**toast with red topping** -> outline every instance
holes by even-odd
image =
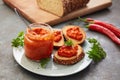
[[[78,45],[74,47],[70,46],[64,46],[60,47],[58,51],[55,53],[54,52],[53,60],[54,62],[59,64],[66,65],[71,65],[76,63],[83,59],[84,55],[85,55],[81,46]]]
[[[70,40],[74,43],[72,44],[78,45],[76,44],[81,44],[85,41],[86,35],[85,31],[81,28],[79,27],[81,26],[71,25],[67,25],[69,26],[64,26],[62,29],[63,34],[66,40]]]
[[[64,45],[64,39],[63,34],[61,29],[53,29],[54,33],[54,40],[53,44],[55,47],[59,47]]]

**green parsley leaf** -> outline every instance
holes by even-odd
[[[96,39],[92,38],[88,38],[88,42],[92,44],[91,50],[87,52],[89,54],[89,58],[93,59],[94,62],[98,62],[105,58],[106,57],[106,53],[101,46],[101,45]]]
[[[13,41],[11,42],[13,47],[23,46],[24,44],[24,32],[19,32],[16,38],[11,40]]]
[[[50,60],[50,58],[45,58],[40,60],[40,64],[42,68],[46,68],[47,64]]]
[[[72,46],[73,44],[74,43],[70,40],[69,40],[65,42],[65,45],[68,46]]]

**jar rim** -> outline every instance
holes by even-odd
[[[39,23],[33,23],[28,26],[32,27],[36,27],[34,26],[40,27],[38,26],[45,27],[46,27],[50,29],[50,31],[54,32],[53,31],[53,30],[51,26],[49,24],[41,22],[37,22]]]

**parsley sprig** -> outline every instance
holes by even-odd
[[[74,43],[70,40],[67,40],[65,43],[66,46],[72,46],[73,44]]]
[[[11,40],[13,41],[11,42],[13,47],[23,46],[24,44],[24,32],[19,32],[17,37]]]
[[[93,44],[90,51],[86,52],[89,54],[89,58],[93,59],[94,62],[98,62],[106,57],[106,53],[101,46],[101,44],[94,38],[88,38],[89,43]]]
[[[40,60],[40,64],[42,68],[46,68],[47,65],[50,60],[50,58],[45,58]]]

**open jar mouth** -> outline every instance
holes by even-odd
[[[45,23],[33,23],[29,25],[31,28],[34,27],[41,27],[49,29],[51,31],[53,31],[52,27],[49,25]]]
[[[27,31],[26,35],[27,35],[29,39],[34,40],[47,40],[51,38],[53,34],[53,30],[51,26],[47,24],[43,23],[35,23],[28,25],[32,28],[31,29],[27,28]]]

